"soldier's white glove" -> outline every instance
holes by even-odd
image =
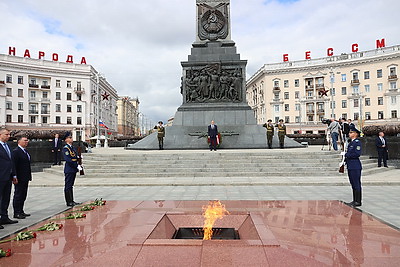
[[[83,170],[83,167],[80,165],[79,164],[77,168],[78,170],[79,171]]]

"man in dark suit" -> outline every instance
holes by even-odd
[[[62,141],[59,137],[59,134],[55,134],[55,137],[53,141],[52,142],[52,149],[51,151],[54,155],[54,164],[52,165],[61,165],[61,157]]]
[[[217,140],[218,132],[217,125],[215,125],[213,119],[208,127],[208,137],[210,141],[210,150],[211,152],[214,148],[214,151],[216,151],[217,144]]]
[[[6,129],[2,128],[0,131],[0,200],[1,198],[0,206],[0,216],[1,214],[0,223],[0,229],[5,228],[1,225],[8,224],[13,224],[19,222],[15,220],[11,220],[8,216],[8,207],[10,202],[10,198],[12,185],[18,182],[17,177],[15,173],[15,169],[12,160],[12,153],[7,143],[10,137],[10,132]]]
[[[66,133],[65,140],[66,144],[63,149],[63,154],[65,162],[64,168],[65,180],[64,192],[66,204],[68,206],[73,206],[78,205],[81,203],[74,202],[73,189],[74,182],[76,177],[76,173],[78,172],[78,154],[76,150],[73,146],[73,141],[72,137],[70,133]]]
[[[29,141],[26,136],[21,136],[17,138],[18,147],[13,150],[13,160],[17,177],[18,177],[18,183],[14,185],[15,190],[14,193],[13,204],[14,214],[14,218],[20,219],[24,219],[31,215],[24,212],[24,203],[26,199],[28,190],[29,181],[33,180],[32,179],[31,168],[31,157],[29,153],[26,148],[27,148]]]
[[[384,167],[388,167],[387,163],[388,155],[388,146],[386,138],[383,136],[385,135],[383,131],[379,132],[378,136],[375,141],[378,153],[378,167],[381,167],[382,160],[383,161]]]

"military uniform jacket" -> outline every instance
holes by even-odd
[[[269,135],[274,135],[274,126],[271,124],[266,123],[262,126],[265,127],[267,131],[266,134]]]
[[[286,135],[286,127],[283,123],[283,125],[278,124],[277,126],[278,128],[278,135]]]
[[[358,169],[361,170],[362,168],[362,166],[359,158],[361,154],[361,141],[358,139],[354,139],[348,144],[348,148],[346,153],[345,156],[345,160],[347,165],[347,169],[351,170],[353,169],[354,170]]]
[[[164,137],[165,135],[165,127],[161,126],[156,126],[155,129],[157,129],[158,133],[158,137]]]
[[[63,148],[63,156],[65,161],[64,172],[65,173],[74,173],[78,172],[78,168],[77,170],[78,164],[78,154],[74,147],[67,144]]]

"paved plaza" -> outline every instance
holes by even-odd
[[[110,200],[209,200],[217,199],[222,200],[336,200],[347,201],[351,200],[351,189],[346,175],[335,177],[326,177],[322,175],[317,177],[283,177],[275,178],[262,177],[257,180],[253,178],[234,182],[228,178],[224,180],[213,181],[211,177],[201,181],[191,180],[180,183],[168,180],[166,183],[161,176],[153,185],[131,185],[127,182],[114,177],[111,182],[105,183],[104,178],[96,179],[90,177],[90,183],[78,175],[75,187],[75,199],[80,202],[89,201],[99,198]],[[400,174],[400,169],[390,168],[377,170],[378,172],[362,177],[364,183],[363,190],[363,206],[359,209],[373,216],[398,229],[400,228]],[[4,229],[0,230],[0,237],[3,238],[63,211],[67,210],[64,199],[63,190],[63,177],[49,173],[42,172],[34,174],[29,190],[25,210],[33,215],[13,225],[6,225]],[[104,155],[108,153],[125,155],[145,153],[149,155],[163,153],[190,153],[186,151],[127,151],[122,148],[116,148],[102,149],[93,149],[93,154],[99,154]],[[304,153],[304,149],[317,153],[321,149],[320,145],[302,149],[291,149],[297,153]],[[276,153],[281,150],[260,150],[255,153]],[[231,153],[231,150],[220,150],[212,153]],[[10,218],[13,212],[11,204],[9,210]],[[113,186],[114,182],[118,186]]]

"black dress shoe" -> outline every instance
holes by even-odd
[[[19,222],[15,220],[11,220],[10,218],[5,218],[7,219],[2,219],[1,218],[0,223],[4,225],[5,224],[14,224]]]
[[[0,224],[0,229],[4,229],[5,228],[1,225]]]
[[[14,214],[14,218],[19,219],[24,219],[27,217],[22,214]]]
[[[30,215],[32,214],[28,214],[24,212],[21,214],[26,217],[32,216]]]

